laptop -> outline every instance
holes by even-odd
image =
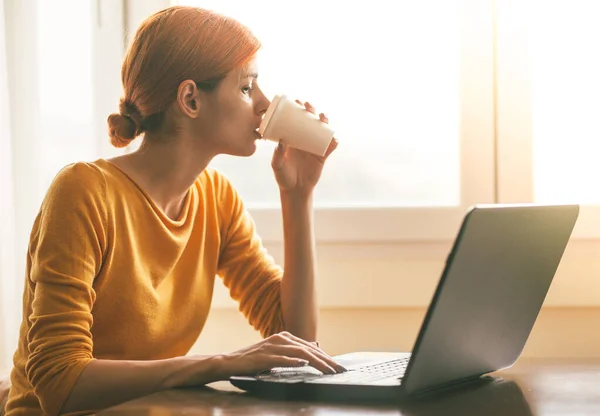
[[[270,396],[353,400],[390,399],[417,395],[482,377],[495,371],[511,367],[520,356],[541,308],[579,215],[579,205],[496,204],[473,206],[467,210],[411,352],[357,352],[332,357],[335,361],[347,368],[348,372],[326,375],[312,367],[275,368],[250,377],[237,375],[228,380],[235,386],[245,391]]]

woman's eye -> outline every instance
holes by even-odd
[[[246,86],[242,88],[242,92],[245,94],[249,94],[253,89],[253,88],[249,86]]]

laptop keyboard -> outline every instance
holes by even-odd
[[[408,357],[356,368],[354,368],[346,372],[331,375],[323,373],[311,367],[288,367],[276,368],[256,376],[257,380],[272,382],[291,383],[306,382],[310,383],[353,384],[362,384],[375,382],[386,379],[399,379],[403,377],[410,358]]]

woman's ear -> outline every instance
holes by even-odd
[[[196,85],[194,81],[188,80],[182,82],[179,86],[177,96],[177,102],[178,106],[182,113],[191,118],[197,118],[199,115],[200,104],[199,95],[199,90]]]

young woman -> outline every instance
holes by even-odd
[[[33,226],[28,254],[23,320],[6,410],[8,415],[39,415],[93,411],[163,389],[201,384],[280,366],[311,365],[328,374],[344,370],[314,343],[317,331],[312,196],[327,157],[338,144],[333,140],[325,158],[279,145],[273,155],[272,166],[280,191],[284,226],[285,268],[281,269],[265,251],[240,198],[226,177],[207,166],[216,155],[252,156],[259,136],[256,130],[269,104],[258,85],[255,59],[260,43],[244,26],[234,20],[199,8],[173,7],[150,16],[138,30],[121,68],[124,93],[118,112],[107,119],[112,143],[121,148],[143,133],[143,142],[137,152],[111,159],[69,165],[56,175]],[[216,275],[220,276],[251,325],[266,339],[240,351],[212,356],[186,356],[206,324]],[[303,103],[307,111],[315,112],[311,104]]]

